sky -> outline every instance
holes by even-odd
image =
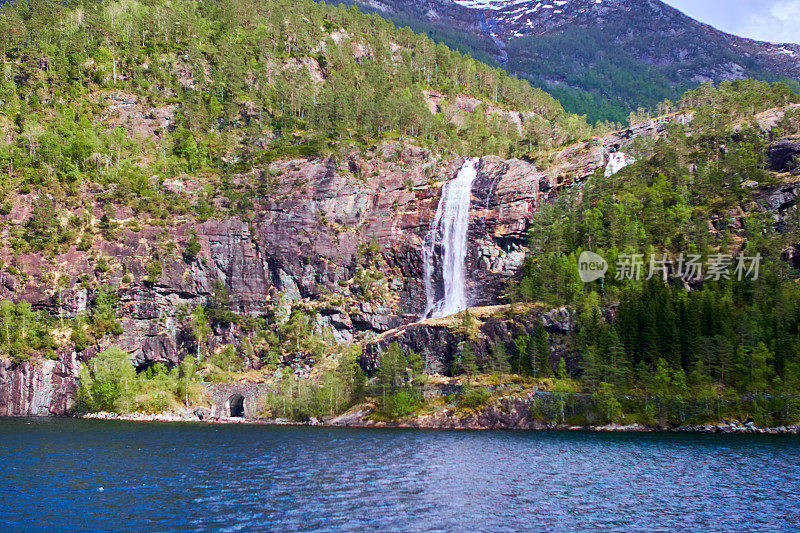
[[[721,30],[741,36],[772,42],[800,43],[800,0],[663,0],[696,19],[709,24]]]

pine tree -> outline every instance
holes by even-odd
[[[770,375],[769,368],[769,363],[772,359],[773,355],[764,343],[760,342],[756,348],[750,353],[749,362],[749,370],[748,391],[754,393],[764,393],[767,389]]]
[[[531,360],[530,356],[532,340],[530,336],[525,331],[515,340],[515,347],[514,366],[513,371],[518,374],[523,376],[527,376],[531,374]]]
[[[569,379],[569,375],[565,359],[562,357],[559,361],[557,372],[557,376],[560,380],[564,380]]]
[[[653,392],[656,397],[661,398],[666,398],[671,396],[671,371],[666,361],[662,359],[658,359],[656,363],[656,370],[653,376]]]
[[[624,347],[621,342],[615,328],[612,327],[609,335],[608,358],[608,362],[613,383],[618,385],[625,382],[629,377],[632,365],[625,352]]]
[[[462,343],[462,347],[458,369],[460,374],[468,376],[470,378],[478,372],[477,359],[473,350],[471,342],[467,340]]]
[[[45,194],[40,194],[33,206],[32,214],[25,226],[24,238],[33,251],[40,251],[54,244],[57,233],[61,228],[53,203]]]
[[[531,356],[531,363],[534,369],[534,377],[548,377],[553,375],[553,369],[550,360],[551,352],[548,334],[540,320],[534,327],[533,341],[531,345],[533,349]]]
[[[601,366],[597,358],[596,347],[592,345],[585,348],[581,355],[580,365],[582,373],[582,380],[593,390],[597,388],[601,379]]]
[[[505,341],[500,340],[491,345],[490,349],[491,357],[491,369],[493,373],[506,374],[510,372],[511,368],[508,359],[507,347]]]
[[[471,314],[469,310],[465,310],[462,314],[462,330],[463,334],[469,337],[472,334],[472,330],[474,326],[475,321]]]

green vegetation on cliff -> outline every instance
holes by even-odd
[[[781,136],[800,133],[800,113],[790,111],[772,131],[764,132],[752,121],[758,111],[798,101],[786,86],[749,82],[725,83],[718,89],[705,86],[684,96],[683,105],[698,108],[691,126],[673,125],[670,136],[640,145],[641,160],[609,178],[599,173],[586,182],[581,198],[565,195],[553,206],[545,208],[531,230],[530,258],[518,290],[522,298],[576,307],[578,330],[570,338],[575,356],[570,369],[589,390],[683,398],[800,394],[800,274],[787,261],[786,251],[800,241],[798,210],[787,206],[776,213],[767,209],[764,199],[794,177],[767,171],[767,150],[771,141]],[[658,258],[733,256],[762,257],[759,276],[734,276],[735,258],[730,267],[731,278],[714,280],[709,271],[702,282],[671,278],[665,283],[659,270],[648,280],[651,253]],[[610,270],[604,281],[583,284],[578,274],[578,257],[583,250],[592,250],[607,259]],[[615,268],[633,254],[643,254],[641,280],[616,279]],[[774,404],[754,402],[748,408],[754,414],[767,415]]]
[[[169,230],[179,217],[192,223],[227,217],[254,218],[257,199],[273,198],[278,182],[267,167],[272,161],[367,151],[386,138],[431,147],[434,153],[521,154],[588,136],[592,130],[581,117],[567,114],[552,97],[503,72],[373,15],[309,0],[105,1],[95,2],[34,0],[4,3],[0,8],[0,220],[11,293],[23,289],[36,269],[51,310],[61,308],[62,295],[87,290],[89,301],[76,318],[34,313],[38,327],[32,328],[22,301],[7,320],[3,352],[17,362],[72,346],[81,351],[108,345],[103,340],[123,332],[115,310],[119,299],[105,285],[120,278],[122,288],[156,286],[176,258],[190,265],[200,260],[201,247],[195,233],[179,243]],[[267,332],[262,322],[239,316],[215,294],[198,323],[198,350],[224,370],[240,370],[219,346],[207,346],[209,326],[231,327],[249,332],[249,354],[277,365],[277,359],[301,348],[319,357],[321,340],[309,334],[309,315],[297,310]],[[132,232],[147,242],[141,270],[128,258],[108,254]],[[520,132],[504,111],[531,113],[530,127]],[[91,271],[74,276],[75,249],[89,261]],[[365,272],[356,280],[368,300],[374,285]],[[31,254],[43,261],[38,269],[25,268]],[[288,346],[295,338],[302,338],[302,346]]]
[[[369,143],[382,137],[404,135],[456,152],[511,154],[533,144],[563,143],[592,132],[579,117],[567,115],[552,97],[526,83],[405,29],[400,31],[379,16],[308,0],[290,1],[219,0],[163,2],[115,1],[58,3],[46,1],[6,3],[1,9],[3,71],[0,80],[0,127],[7,141],[0,151],[0,167],[7,176],[1,192],[47,188],[52,193],[76,196],[87,183],[95,183],[117,202],[136,199],[153,211],[161,204],[148,177],[171,178],[183,172],[199,175],[245,170],[276,157],[313,155],[335,150],[329,143],[343,141]],[[108,110],[121,102],[141,106],[143,116],[129,115],[127,120],[147,123],[143,144],[125,134],[131,123],[107,121]],[[514,124],[496,113],[488,113],[487,106],[534,113],[541,128],[520,133]],[[50,240],[74,241],[80,227],[63,235],[52,225],[49,230],[35,229],[26,244],[35,248]],[[477,98],[484,105],[466,113],[450,105],[460,95]],[[437,93],[439,113],[433,113],[423,91]],[[460,112],[464,115],[457,125],[450,118]]]

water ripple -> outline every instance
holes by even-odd
[[[82,530],[303,531],[575,531],[598,529],[613,531],[719,531],[736,530],[787,531],[800,529],[800,457],[797,437],[561,433],[417,431],[279,427],[152,424],[58,419],[54,420],[0,420],[0,530],[78,529]]]

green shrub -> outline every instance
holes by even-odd
[[[611,423],[620,421],[623,416],[623,409],[615,393],[613,386],[607,383],[601,383],[599,388],[593,395],[594,402],[599,413],[605,421]]]
[[[78,409],[88,411],[108,411],[122,413],[130,410],[136,383],[136,373],[131,363],[129,354],[118,348],[109,348],[98,355],[82,367],[81,374],[81,381],[78,394]]]
[[[109,241],[114,241],[117,237],[117,229],[119,225],[116,221],[112,220],[107,214],[103,214],[98,225],[98,228],[105,239]]]
[[[93,245],[93,238],[91,234],[87,232],[82,234],[81,238],[78,243],[77,248],[78,251],[87,251],[91,249]]]
[[[151,258],[151,259],[147,264],[145,269],[147,276],[147,281],[150,283],[155,283],[159,281],[163,273],[163,265],[161,261],[155,258]]]
[[[458,402],[458,407],[462,409],[473,410],[487,405],[491,398],[491,394],[484,388],[473,388],[466,385]]]
[[[81,351],[85,350],[88,346],[90,342],[90,338],[82,324],[79,321],[72,329],[70,339],[74,346],[77,351]]]
[[[236,348],[232,345],[227,345],[221,350],[211,355],[211,363],[221,369],[230,372],[241,371],[243,368],[243,359],[237,352]]]
[[[417,411],[422,406],[422,402],[418,394],[411,389],[401,389],[381,399],[380,404],[380,412],[385,416],[391,418],[399,418],[411,415]]]
[[[189,263],[195,261],[200,253],[202,248],[197,235],[193,233],[190,238],[187,244],[183,254],[184,260]]]
[[[102,255],[97,261],[95,265],[95,271],[102,273],[106,273],[111,269],[109,262],[107,258]]]

